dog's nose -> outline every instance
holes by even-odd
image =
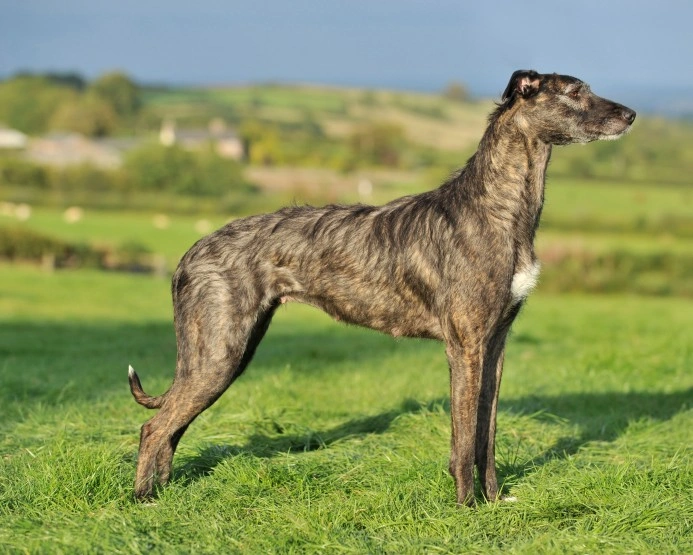
[[[628,108],[624,108],[623,111],[622,115],[625,120],[630,124],[632,124],[635,119],[636,115],[636,112]]]

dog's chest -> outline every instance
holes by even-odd
[[[534,261],[534,263],[521,269],[514,274],[511,286],[512,303],[516,304],[523,301],[527,297],[537,284],[540,272],[540,264],[538,261]]]

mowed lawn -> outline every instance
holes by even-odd
[[[175,355],[168,282],[159,278],[86,271],[44,273],[32,267],[0,267],[0,552],[214,553],[330,552],[676,553],[693,553],[693,372],[693,300],[620,296],[551,296],[538,289],[519,318],[509,344],[499,415],[498,466],[505,493],[518,497],[517,503],[479,504],[476,509],[455,508],[454,485],[446,470],[449,452],[448,373],[442,344],[389,337],[336,323],[312,309],[295,305],[282,307],[248,371],[183,437],[176,457],[172,482],[152,504],[135,503],[131,495],[140,425],[153,414],[134,403],[127,388],[126,367],[133,363],[149,393],[163,392],[172,380]]]

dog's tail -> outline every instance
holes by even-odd
[[[128,367],[128,378],[131,392],[136,402],[145,407],[151,409],[155,409],[161,407],[166,396],[166,393],[163,394],[157,397],[150,396],[144,392],[139,377],[131,365]]]

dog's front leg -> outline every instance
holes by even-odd
[[[476,463],[483,492],[488,501],[495,501],[498,497],[498,485],[495,464],[495,449],[496,417],[500,384],[503,368],[505,335],[499,340],[490,346],[485,357],[477,420],[476,451]]]
[[[499,493],[496,471],[495,456],[496,417],[497,413],[499,393],[503,369],[506,338],[514,320],[519,312],[521,304],[517,303],[504,316],[484,349],[483,372],[481,383],[477,421],[476,450],[476,463],[479,477],[484,494],[488,501],[494,501],[498,499]]]
[[[455,481],[458,505],[475,505],[473,473],[475,458],[478,405],[481,385],[483,351],[481,342],[466,341],[464,345],[456,341],[448,341],[446,352],[450,368],[451,392],[451,413],[452,429],[451,454],[449,470]]]

